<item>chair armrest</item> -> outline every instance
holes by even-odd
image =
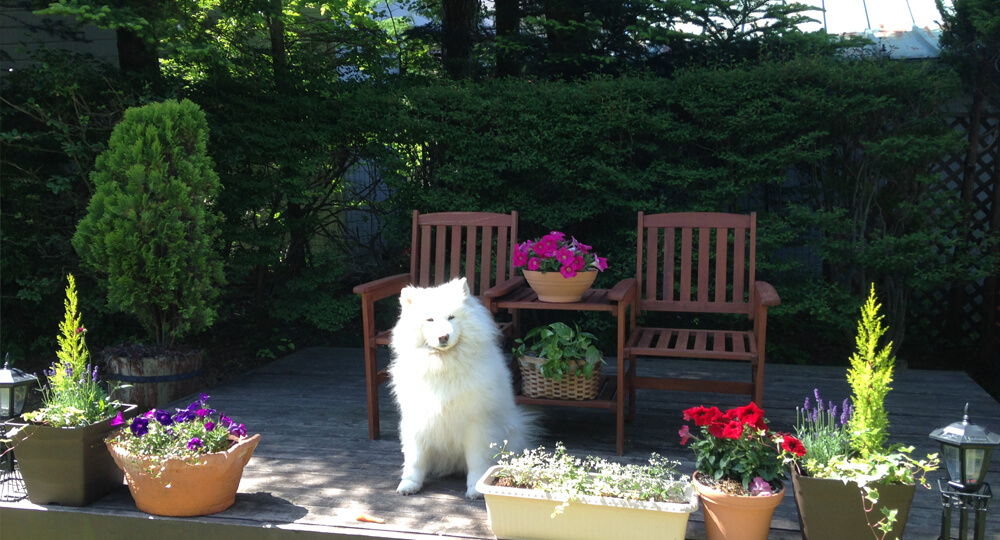
[[[755,283],[757,303],[762,306],[778,306],[781,302],[780,297],[772,285],[763,281],[756,281]]]
[[[525,278],[522,276],[515,276],[505,281],[498,283],[492,287],[483,292],[484,297],[493,299],[502,297],[523,286],[525,282]]]
[[[620,302],[634,295],[637,283],[635,278],[627,278],[618,282],[608,293],[608,300],[615,302]]]
[[[365,296],[371,296],[373,301],[379,300],[400,293],[402,289],[410,283],[410,275],[407,273],[382,278],[358,285],[353,288],[353,293]]]

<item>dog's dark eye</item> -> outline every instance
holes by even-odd
[[[425,320],[428,322],[434,322],[434,319],[433,318],[429,318]]]
[[[448,320],[452,320],[456,317],[454,315],[450,315],[448,318]]]

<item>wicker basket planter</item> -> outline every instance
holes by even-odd
[[[576,370],[558,380],[546,378],[541,371],[541,365],[545,363],[545,359],[524,355],[518,359],[519,368],[522,378],[522,394],[527,397],[572,400],[587,400],[596,398],[598,394],[600,381],[600,364],[596,365],[590,378],[586,378],[582,371]],[[577,365],[582,365],[585,361],[575,361]]]

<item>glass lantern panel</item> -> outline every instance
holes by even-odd
[[[11,405],[12,389],[8,387],[0,388],[0,417],[6,418],[11,416]]]
[[[25,402],[28,390],[28,385],[23,385],[14,388],[13,410],[12,408],[13,414],[19,414],[23,409]]]
[[[967,485],[972,485],[977,483],[979,479],[982,467],[984,466],[985,449],[979,448],[965,449],[966,463],[966,468],[965,477],[962,482]]]
[[[942,446],[944,462],[947,468],[947,472],[949,479],[958,482],[962,480],[960,459],[959,452],[959,447],[947,444],[943,444]]]

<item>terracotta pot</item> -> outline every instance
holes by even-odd
[[[118,390],[121,401],[136,404],[142,412],[155,408],[161,408],[171,402],[198,391],[203,364],[203,351],[174,351],[153,356],[135,357],[108,355],[104,358],[107,378],[129,386]]]
[[[797,505],[800,525],[804,540],[838,540],[842,538],[853,538],[872,537],[873,531],[868,520],[875,522],[883,518],[882,508],[897,509],[897,519],[892,530],[885,536],[886,540],[902,539],[916,485],[874,483],[879,493],[879,503],[873,506],[864,501],[862,491],[855,482],[801,476],[792,468],[791,474],[793,489]],[[865,511],[866,503],[870,512]]]
[[[784,498],[785,489],[770,496],[741,496],[731,495],[698,482],[698,472],[693,479],[693,483],[701,498],[704,511],[707,540],[717,540],[738,538],[742,540],[767,540],[774,511]]]
[[[223,511],[233,505],[243,471],[260,439],[260,434],[240,439],[234,439],[234,444],[228,450],[204,455],[191,462],[178,459],[169,459],[165,461],[130,454],[122,448],[111,443],[106,444],[116,463],[124,472],[125,478],[138,509],[146,513],[164,516],[185,517],[211,514]]]
[[[596,270],[577,273],[574,277],[565,278],[557,271],[542,272],[538,271],[523,270],[523,274],[529,285],[536,293],[540,301],[555,303],[569,303],[578,302],[596,279],[598,273]]]
[[[112,417],[101,422],[83,427],[61,428],[37,424],[24,425],[13,437],[13,446],[28,496],[29,501],[36,504],[57,504],[65,506],[86,506],[121,486],[123,475],[105,449],[103,438],[114,429],[110,425]],[[131,406],[122,410],[124,417],[131,418],[135,413],[137,407]]]
[[[494,466],[477,482],[476,489],[484,496],[490,526],[496,537],[511,540],[602,540],[610,538],[627,538],[631,540],[684,540],[689,517],[698,507],[697,494],[688,486],[687,501],[681,503],[634,501],[608,497],[580,496],[569,503],[560,514],[553,515],[554,510],[568,499],[567,495],[540,490],[497,486],[493,484],[501,466]]]

